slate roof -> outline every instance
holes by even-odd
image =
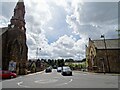
[[[0,36],[8,30],[8,27],[3,27],[5,28],[0,28]]]
[[[108,49],[120,49],[120,45],[119,42],[120,44],[120,39],[107,39],[105,40],[107,48]],[[105,45],[104,40],[93,40],[94,44],[97,49],[105,49]]]

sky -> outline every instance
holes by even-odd
[[[116,30],[118,29],[118,0],[114,0],[112,3],[113,0],[104,0],[104,2],[100,0],[94,1],[96,0],[43,0],[24,0],[25,8],[26,14],[25,12],[26,30],[27,41],[28,51],[28,58],[31,59],[35,58],[54,59],[67,59],[71,58],[77,60],[81,60],[86,57],[85,56],[85,47],[88,43],[89,37],[93,40],[100,39],[101,34],[104,34],[106,39],[110,39],[117,38],[117,34]],[[0,2],[0,9],[1,7],[0,14],[0,27],[7,27],[14,12],[14,8],[18,0],[12,0],[8,2],[8,0],[3,0],[1,1]],[[38,49],[38,54],[36,57],[36,52]]]

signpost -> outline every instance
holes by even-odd
[[[16,71],[16,62],[15,62],[11,60],[9,63],[9,71],[14,72]]]

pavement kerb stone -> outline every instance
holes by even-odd
[[[26,75],[26,76],[29,75],[41,74],[45,72],[43,71],[39,71],[41,72],[31,73]]]
[[[28,76],[37,74],[41,74],[45,72],[43,71],[39,71],[41,72],[31,73],[24,75],[18,75],[18,77],[21,76]]]
[[[108,73],[103,74],[105,73],[101,73],[89,72],[78,71],[74,71],[74,72],[79,73],[89,74],[100,75],[109,75],[116,76],[120,76],[120,74]]]

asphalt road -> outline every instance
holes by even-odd
[[[105,74],[96,74],[85,72],[75,71],[73,72],[73,76],[63,76],[55,70],[54,69],[52,73],[50,73],[40,72],[32,74],[21,76],[20,76],[16,78],[4,80],[2,82],[2,88],[118,88],[118,77],[117,75],[107,74],[103,75]]]

